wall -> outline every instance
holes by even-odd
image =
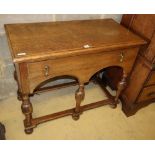
[[[4,99],[11,95],[14,95],[16,92],[17,86],[15,81],[14,80],[13,75],[14,67],[12,63],[8,45],[4,29],[4,24],[11,23],[17,23],[36,22],[55,21],[76,20],[93,19],[112,18],[118,22],[120,22],[121,18],[122,15],[118,14],[49,14],[41,15],[43,14],[23,15],[18,15],[14,14],[8,15],[10,14],[3,14],[5,15],[0,15],[0,100]]]

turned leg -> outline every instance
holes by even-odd
[[[22,95],[19,89],[17,91],[17,99],[20,101],[22,101]]]
[[[76,105],[75,110],[72,116],[72,117],[74,120],[78,120],[80,116],[81,112],[80,105],[82,101],[83,100],[85,95],[84,88],[84,84],[80,84],[78,89],[75,94]]]
[[[126,86],[126,81],[127,75],[124,71],[123,73],[123,76],[121,80],[118,84],[118,88],[116,94],[114,101],[115,99],[115,101],[111,106],[112,108],[116,108],[118,103],[119,97]]]
[[[22,95],[20,91],[17,77],[16,71],[14,71],[14,78],[16,81],[18,86],[17,95],[17,99],[20,101],[22,101]]]
[[[21,106],[23,114],[25,115],[24,125],[25,127],[25,133],[30,134],[33,132],[33,128],[31,128],[32,124],[32,114],[33,110],[32,105],[29,98],[29,97],[28,93],[27,95],[23,95],[22,98],[23,102],[22,100],[22,106]]]

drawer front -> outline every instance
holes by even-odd
[[[78,56],[60,58],[58,59],[48,60],[37,62],[28,63],[28,70],[30,86],[30,91],[32,91],[37,85],[46,80],[57,76],[67,75],[71,76],[76,77],[85,82],[89,82],[88,81],[91,75],[104,68],[111,66],[119,66],[124,67],[127,73],[130,71],[133,64],[137,55],[138,49],[140,48],[134,48],[132,49],[125,49],[117,51],[110,51],[92,54],[86,55],[76,55]]]
[[[155,84],[155,71],[152,71],[148,81],[147,80],[146,86],[153,85]]]
[[[147,101],[145,100],[155,99],[155,86],[151,86],[149,87],[145,87],[140,95],[139,100],[138,98],[138,102]]]

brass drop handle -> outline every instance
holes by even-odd
[[[49,74],[49,66],[47,64],[44,68],[44,75],[47,77]]]
[[[123,62],[124,57],[124,53],[122,52],[121,51],[120,58],[120,62]]]

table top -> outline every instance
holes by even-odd
[[[20,62],[38,59],[46,59],[50,57],[53,58],[62,56],[67,55],[83,54],[94,51],[98,49],[99,50],[106,51],[114,49],[124,48],[146,44],[146,42],[138,36],[111,19],[100,19],[96,20],[92,20],[72,21],[50,22],[34,23],[10,24],[6,24],[5,27],[14,63],[15,62]]]

